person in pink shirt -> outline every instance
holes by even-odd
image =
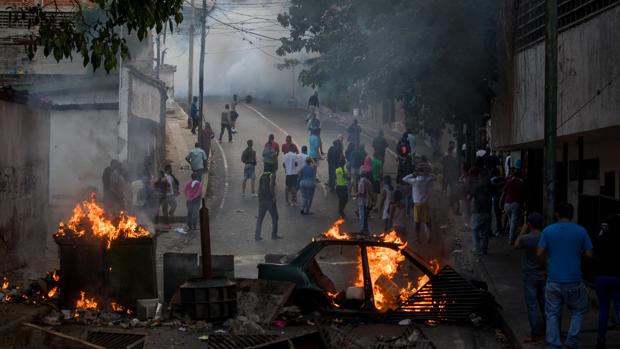
[[[198,230],[199,215],[199,211],[201,203],[202,189],[202,183],[198,179],[198,175],[192,172],[191,179],[187,181],[185,185],[184,192],[186,197],[187,211],[187,222],[188,230]]]

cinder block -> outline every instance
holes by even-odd
[[[136,303],[136,312],[137,318],[143,321],[154,317],[156,313],[157,305],[159,301],[158,299],[138,299]]]

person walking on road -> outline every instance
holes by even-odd
[[[222,143],[222,139],[225,129],[228,133],[228,139],[229,143],[233,143],[231,124],[230,115],[231,115],[230,111],[230,107],[227,103],[225,106],[225,110],[221,113],[221,131],[218,139],[219,143]]]
[[[186,197],[187,215],[187,226],[188,230],[197,230],[199,221],[199,211],[201,203],[202,185],[201,181],[199,178],[198,174],[194,172],[191,175],[191,179],[186,182],[184,190],[184,193]]]
[[[354,119],[351,125],[347,128],[348,141],[355,144],[357,146],[360,144],[361,140],[361,134],[362,130],[358,123],[358,119]]]
[[[456,195],[457,191],[456,187],[460,173],[460,165],[459,160],[455,151],[455,141],[449,141],[448,150],[442,159],[443,169],[442,191],[446,194],[453,209],[456,215],[460,214],[459,202]]]
[[[522,172],[518,169],[511,178],[505,184],[501,200],[504,204],[504,209],[509,220],[509,230],[508,243],[513,244],[516,237],[517,230],[521,223],[523,209],[527,192],[527,186],[522,177]]]
[[[269,172],[264,172],[259,179],[258,198],[259,203],[257,221],[255,235],[255,240],[262,240],[261,233],[263,220],[267,212],[270,213],[272,220],[272,232],[271,239],[282,239],[277,233],[278,231],[278,219],[279,219],[276,202],[275,187],[275,176]]]
[[[248,140],[246,149],[243,152],[241,156],[241,161],[244,165],[243,177],[242,188],[242,196],[245,196],[246,188],[246,184],[248,180],[250,181],[251,195],[254,196],[258,196],[255,192],[255,170],[257,162],[256,156],[256,152],[253,148],[253,140]]]
[[[544,299],[545,287],[545,275],[544,270],[538,261],[536,254],[537,247],[539,243],[543,224],[543,219],[540,213],[535,212],[528,215],[527,220],[515,242],[515,248],[524,250],[522,257],[522,266],[525,301],[528,313],[528,318],[530,326],[530,335],[525,337],[523,342],[527,344],[540,342],[544,340],[545,298]]]
[[[594,251],[594,262],[596,274],[595,285],[599,307],[598,325],[597,348],[606,348],[606,343],[607,325],[609,317],[610,301],[612,304],[612,309],[617,319],[620,319],[620,263],[618,263],[618,246],[620,246],[620,215],[615,214],[607,219],[607,224],[603,226],[599,235],[595,240]]]
[[[301,209],[300,211],[302,215],[306,215],[310,214],[310,210],[312,203],[316,187],[316,177],[317,169],[315,164],[311,157],[307,157],[305,161],[305,165],[301,169],[298,175],[299,183],[299,187],[301,192],[302,202]]]
[[[192,124],[192,126],[191,130],[192,134],[196,134],[196,129],[199,125],[199,118],[198,114],[199,110],[198,105],[198,98],[195,96],[192,97],[192,102],[190,108],[190,116]]]
[[[492,199],[493,189],[489,180],[487,170],[481,170],[475,183],[471,188],[469,198],[473,200],[473,208],[471,217],[472,239],[474,250],[474,254],[479,255],[487,255],[489,238],[491,227],[491,221]]]
[[[360,177],[357,190],[357,194],[358,212],[360,221],[360,225],[361,233],[365,234],[369,233],[368,221],[370,213],[370,207],[372,203],[372,182],[367,178],[371,175],[367,172],[362,170]]]
[[[204,150],[200,147],[200,143],[196,142],[194,147],[189,153],[186,157],[185,160],[189,163],[193,173],[197,174],[199,182],[203,180],[204,173],[208,163],[208,159],[207,155]]]
[[[347,171],[345,165],[346,163],[342,158],[339,165],[335,170],[335,190],[339,200],[338,205],[338,211],[341,218],[347,218],[344,210],[348,201],[349,179],[349,175]]]
[[[418,173],[412,173],[404,177],[402,181],[410,185],[412,189],[413,211],[414,215],[415,229],[417,236],[417,240],[421,240],[421,238],[423,223],[427,228],[427,237],[426,242],[430,244],[432,236],[432,228],[430,208],[428,203],[433,182],[435,181],[436,177],[430,174],[430,167],[425,166],[420,169]]]
[[[329,179],[328,180],[328,185],[330,192],[334,193],[335,189],[336,174],[335,173],[336,169],[342,161],[343,157],[343,146],[340,140],[337,139],[333,141],[333,145],[328,149],[327,158]]]
[[[309,122],[308,123],[308,127],[309,135],[315,135],[318,137],[319,143],[318,149],[321,156],[325,155],[325,153],[323,152],[321,136],[321,130],[322,128],[320,118],[317,116],[312,116]]]
[[[383,130],[379,130],[377,135],[373,140],[372,147],[373,145],[374,152],[373,157],[378,157],[383,163],[385,160],[386,149],[388,148],[388,144],[386,139],[384,136],[384,132]]]
[[[237,134],[236,123],[239,116],[239,115],[236,109],[237,103],[237,102],[234,97],[230,105],[230,119],[231,131],[233,134]]]
[[[287,206],[297,206],[297,196],[298,174],[298,163],[297,165],[298,156],[296,153],[296,146],[292,143],[287,149],[287,151],[283,157],[283,165],[285,173],[285,186],[286,184],[285,193],[285,200]],[[289,193],[291,197],[289,202]]]
[[[393,200],[394,188],[392,185],[392,180],[391,176],[387,175],[383,179],[383,187],[381,191],[378,199],[379,207],[379,212],[381,212],[383,223],[384,221],[384,231],[388,232],[391,226],[389,209],[391,204]],[[373,183],[374,186],[374,180]]]
[[[315,91],[312,96],[311,95],[308,101],[307,108],[307,109],[309,113],[306,117],[305,119],[306,123],[312,116],[319,116],[320,104],[318,96],[318,91]]]
[[[565,304],[570,311],[570,321],[564,345],[570,348],[578,348],[580,344],[579,339],[583,318],[588,306],[588,300],[585,287],[582,281],[581,260],[583,256],[593,257],[593,246],[586,230],[581,226],[572,222],[574,207],[569,203],[559,203],[556,212],[557,223],[548,226],[542,231],[537,251],[537,255],[541,261],[546,261],[547,269],[547,279],[545,291],[546,339],[549,348],[561,348],[560,326],[562,309]]]
[[[321,156],[319,151],[320,145],[320,141],[317,135],[315,134],[310,134],[309,138],[308,139],[308,154],[314,161],[316,166],[318,166]]]

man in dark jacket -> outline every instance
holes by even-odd
[[[335,192],[335,180],[336,176],[335,173],[336,169],[339,165],[343,158],[343,146],[340,140],[335,140],[332,145],[329,149],[327,154],[328,170],[329,177],[328,182],[328,186],[331,192]]]

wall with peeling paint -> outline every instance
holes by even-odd
[[[0,274],[5,274],[37,261],[38,259],[43,258],[47,239],[50,235],[47,227],[48,217],[49,129],[49,112],[42,110],[30,108],[23,104],[7,100],[0,100]]]

